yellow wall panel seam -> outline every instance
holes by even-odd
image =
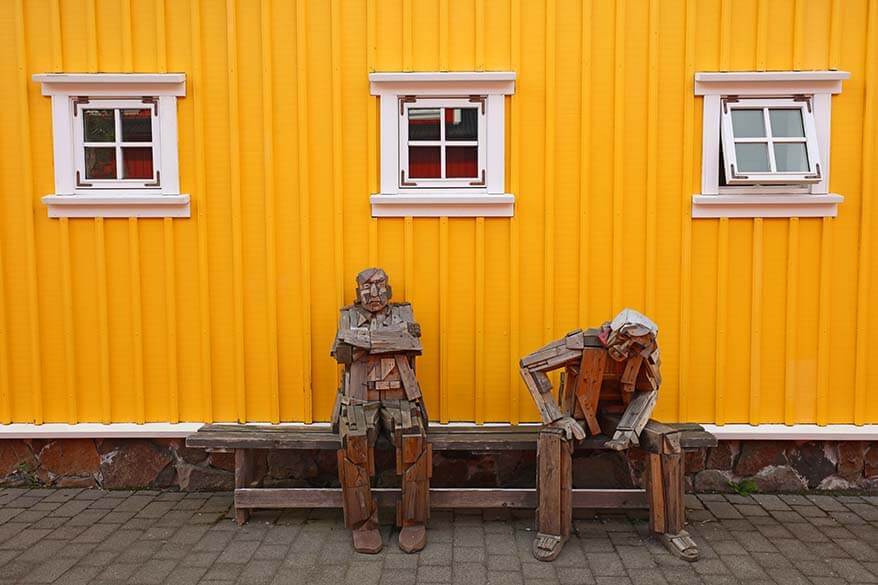
[[[726,404],[726,377],[727,329],[728,272],[729,234],[729,218],[720,218],[719,223],[719,231],[717,251],[717,282],[715,348],[715,362],[714,399],[715,409],[714,416],[716,424],[720,425],[725,424],[726,420],[725,408]]]
[[[690,322],[691,282],[691,200],[694,159],[694,120],[695,108],[693,88],[694,65],[696,0],[685,0],[686,10],[684,44],[683,133],[682,171],[683,199],[681,211],[680,295],[680,311],[678,357],[678,387],[677,420],[686,420],[688,416],[688,401]]]
[[[749,424],[759,424],[761,420],[762,352],[763,286],[763,218],[755,218],[752,227],[752,274],[751,297],[750,340],[750,381],[749,404]]]
[[[486,293],[485,280],[485,219],[479,216],[476,220],[475,247],[475,285],[474,289],[475,301],[475,383],[474,402],[475,422],[479,424],[485,422],[485,403],[486,399],[485,386],[485,297]]]
[[[757,4],[756,37],[756,70],[763,71],[767,69],[768,37],[768,23],[767,6],[768,0],[758,0]]]
[[[165,356],[167,368],[167,381],[169,418],[171,422],[179,422],[180,418],[179,408],[180,404],[177,355],[178,345],[177,332],[176,285],[176,248],[174,234],[174,223],[172,218],[164,218],[162,227],[164,246],[163,254],[164,264],[166,321],[165,326]],[[155,0],[156,22],[156,53],[155,58],[158,72],[167,72],[167,62],[166,13],[164,0]]]
[[[441,71],[449,71],[449,0],[439,0],[439,62]]]
[[[176,281],[174,261],[175,244],[172,219],[165,217],[163,221],[165,294],[166,316],[165,354],[167,365],[167,383],[169,416],[171,422],[179,422],[180,418],[179,409],[179,395],[177,365],[177,338]]]
[[[39,425],[44,421],[43,401],[42,363],[40,341],[40,325],[36,247],[35,233],[33,167],[31,145],[30,111],[28,93],[30,82],[28,74],[23,0],[17,0],[15,7],[16,37],[16,49],[19,78],[17,82],[19,89],[20,115],[21,167],[21,176],[23,180],[22,197],[25,203],[23,223],[25,231],[25,240],[24,244],[27,269],[26,281],[28,303],[29,325],[31,391],[32,395],[31,407],[33,412],[30,418]]]
[[[875,145],[875,136],[878,131],[878,110],[875,103],[878,97],[875,87],[878,82],[878,59],[874,58],[878,53],[878,3],[871,1],[868,6],[868,16],[866,50],[866,55],[873,57],[866,60],[864,102],[864,111],[861,176],[862,194],[860,201],[857,282],[856,341],[853,420],[855,424],[864,424],[866,407],[867,345],[869,338],[869,330],[868,326],[869,310],[873,297],[870,292],[871,240],[872,218],[872,199],[874,195]]]
[[[132,357],[134,366],[132,371],[135,408],[135,422],[140,423],[145,422],[145,407],[143,357],[143,339],[141,289],[142,284],[140,264],[140,252],[138,222],[137,218],[128,218],[128,248],[129,280],[132,328]]]
[[[797,375],[796,370],[797,361],[796,354],[798,301],[797,303],[799,272],[798,266],[799,258],[799,218],[790,218],[788,225],[788,241],[786,287],[785,345],[784,374],[784,423],[789,424],[794,424],[796,415],[795,408]]]
[[[545,61],[545,134],[544,138],[545,144],[544,171],[545,175],[544,190],[544,246],[543,341],[547,342],[554,337],[555,293],[555,132],[556,117],[555,56],[556,49],[555,10],[556,0],[549,0],[546,4],[545,31],[546,38]]]
[[[275,174],[274,150],[275,146],[274,135],[273,67],[272,52],[272,0],[261,0],[262,69],[263,145],[263,158],[265,182],[265,229],[267,254],[266,261],[266,292],[267,296],[266,323],[266,335],[268,343],[269,391],[270,397],[270,422],[280,422],[279,366],[278,357],[278,328],[277,299],[278,295]]]
[[[475,59],[475,70],[480,71],[485,70],[485,56],[486,52],[485,47],[486,28],[485,15],[485,0],[475,0],[475,12],[474,16],[475,20]]]
[[[441,217],[439,221],[439,300],[440,380],[440,422],[445,423],[449,421],[449,377],[448,372],[449,368],[448,325],[448,229],[448,217]]]
[[[87,53],[87,67],[90,72],[99,72],[98,59],[98,45],[96,0],[85,0],[86,45]]]
[[[517,214],[510,219],[509,226],[510,259],[509,276],[509,296],[510,300],[509,311],[510,338],[509,407],[509,419],[512,424],[517,424],[520,419],[519,397],[521,390],[521,381],[519,377],[518,362],[520,340],[519,336],[520,286],[519,256],[520,252],[519,222]],[[510,184],[511,192],[520,198],[520,141],[521,129],[520,98],[514,93],[509,100],[511,112]],[[521,0],[510,0],[510,62],[512,69],[516,71],[520,68],[521,56]]]
[[[62,302],[65,361],[65,388],[67,396],[67,419],[69,424],[75,424],[78,420],[76,393],[76,364],[75,337],[73,320],[75,311],[72,288],[71,264],[69,222],[68,218],[59,218],[59,234],[60,250]]]
[[[624,145],[625,129],[625,86],[626,0],[616,0],[615,8],[613,57],[614,67],[613,96],[613,159],[612,226],[611,313],[622,309],[622,276],[624,257],[623,225],[625,219],[623,205],[625,187],[624,182],[625,171],[624,167],[625,153]]]
[[[792,63],[793,69],[798,70],[802,69],[802,59],[803,45],[805,37],[805,11],[800,0],[794,0],[793,5],[793,29],[792,52]]]
[[[579,259],[579,304],[578,311],[579,325],[583,326],[588,322],[589,310],[589,290],[587,277],[589,273],[590,249],[589,242],[590,228],[589,223],[590,219],[591,175],[591,138],[592,134],[591,117],[592,29],[592,1],[588,0],[582,4],[581,29],[580,104],[580,157],[579,204],[580,208]]]
[[[413,13],[412,4],[413,0],[402,0],[402,55],[403,71],[412,71],[413,36],[412,25],[412,17]]]
[[[241,185],[240,123],[238,76],[237,5],[236,0],[227,0],[226,10],[228,69],[229,105],[231,209],[232,255],[233,282],[234,362],[234,384],[236,400],[236,417],[239,422],[246,422],[246,396],[244,342],[243,244]]]
[[[368,103],[367,114],[367,142],[366,146],[367,156],[367,189],[369,193],[378,193],[378,138],[377,120],[378,98],[368,95],[366,99]],[[367,68],[369,72],[375,71],[377,36],[377,15],[376,0],[367,0],[366,11],[367,15],[366,30],[367,48],[366,46]],[[378,223],[376,218],[370,217],[368,221],[368,263],[374,267],[378,265]]]
[[[191,0],[190,8],[192,48],[192,69],[189,95],[193,105],[195,172],[197,198],[193,198],[198,244],[199,316],[200,356],[200,374],[202,418],[207,422],[213,422],[212,375],[209,273],[207,224],[205,138],[205,117],[203,101],[207,98],[202,89],[203,77],[201,39],[201,21],[200,0]]]
[[[301,268],[300,281],[303,303],[301,310],[302,319],[303,367],[303,392],[302,413],[304,422],[313,422],[311,308],[309,300],[311,296],[310,224],[308,134],[307,54],[307,46],[306,0],[296,0],[296,66],[298,134],[300,249]]]
[[[822,218],[821,232],[818,310],[817,363],[817,386],[816,419],[817,424],[824,425],[828,423],[829,383],[831,324],[831,283],[833,276],[832,264],[833,228],[833,218]]]
[[[412,302],[413,297],[414,283],[415,245],[414,224],[412,216],[403,218],[403,233],[404,285],[403,297],[405,301]]]
[[[2,246],[0,246],[0,424],[7,424],[13,421],[12,410],[12,397],[10,393],[10,379],[8,345],[9,333],[9,324],[7,320],[5,286],[6,274]]]
[[[654,315],[656,294],[656,263],[657,247],[656,243],[657,219],[657,181],[659,160],[658,139],[658,120],[659,98],[658,92],[659,0],[650,0],[648,8],[648,34],[647,57],[648,61],[647,98],[647,160],[646,184],[645,195],[646,218],[645,231],[645,289],[644,309],[647,315]]]
[[[122,48],[122,60],[124,69],[129,71],[133,70],[133,49],[131,7],[131,0],[122,0],[120,3],[122,18],[121,16],[122,25],[120,29],[122,40],[121,44]]]
[[[105,424],[113,421],[113,415],[110,380],[109,320],[108,313],[108,288],[106,260],[105,229],[103,218],[95,218],[94,223],[94,248],[95,255],[98,316],[99,358],[101,398],[102,420]]]
[[[829,68],[834,69],[840,69],[840,64],[841,44],[842,0],[832,0],[831,9],[830,32],[830,41],[828,44],[828,52],[827,59]]]

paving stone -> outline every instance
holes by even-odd
[[[771,511],[790,510],[790,507],[782,500],[778,496],[770,494],[754,494],[750,497],[765,509]]]
[[[717,518],[722,520],[729,519],[735,519],[742,518],[742,516],[731,503],[723,501],[706,501],[705,505],[710,512]]]
[[[418,567],[417,574],[417,583],[450,583],[452,579],[452,567],[449,565],[423,565]]]
[[[588,564],[595,576],[608,576],[625,575],[625,570],[621,558],[616,553],[592,553],[586,552]]]

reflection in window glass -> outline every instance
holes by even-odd
[[[85,147],[85,175],[87,179],[107,179],[112,180],[117,178],[116,169],[116,149],[111,147]]]
[[[440,140],[440,109],[414,108],[408,109],[409,137],[409,141],[415,141]]]
[[[124,109],[120,111],[121,125],[122,141],[127,142],[150,142],[152,139],[152,129],[151,110],[147,109]]]
[[[446,140],[451,141],[474,141],[478,139],[478,108],[445,108],[445,128]]]
[[[767,144],[763,143],[736,143],[735,148],[739,172],[770,172],[770,164],[768,156]]]
[[[82,111],[84,128],[84,138],[86,142],[113,142],[115,139],[115,118],[114,114],[115,110],[109,109],[87,109]]]
[[[737,108],[732,111],[732,122],[734,134],[736,138],[761,137],[765,137],[765,127],[763,113],[762,109],[739,109]]]

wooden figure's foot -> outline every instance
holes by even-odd
[[[541,533],[538,533],[534,540],[532,550],[534,556],[537,560],[547,562],[552,561],[557,558],[563,548],[564,540],[560,536]]]
[[[692,562],[698,559],[699,555],[697,544],[695,542],[685,530],[681,530],[678,534],[663,534],[659,535],[660,539],[668,550],[673,554],[679,558],[686,561]]]
[[[418,552],[424,548],[426,543],[426,532],[425,525],[421,524],[404,526],[401,530],[399,536],[399,546],[402,551],[408,553]]]
[[[361,528],[352,530],[353,546],[357,552],[367,554],[377,554],[382,550],[383,546],[382,538],[378,528]]]

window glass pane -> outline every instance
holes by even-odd
[[[153,170],[152,147],[123,147],[122,150],[124,179],[153,179]]]
[[[84,128],[84,138],[86,142],[113,142],[115,139],[115,127],[114,110],[110,109],[87,109],[82,111]]]
[[[409,124],[409,141],[426,140],[440,140],[440,109],[411,108],[408,110]]]
[[[411,178],[441,178],[441,160],[440,147],[436,146],[409,146],[409,171],[408,176]]]
[[[762,109],[732,109],[731,115],[732,119],[733,131],[735,138],[756,137],[766,137],[763,113]]]
[[[85,174],[87,179],[116,179],[116,152],[114,147],[85,147]]]
[[[121,119],[121,126],[122,140],[128,142],[149,142],[152,140],[151,117],[151,109],[124,109],[120,111]]]
[[[776,137],[805,137],[801,109],[770,109],[769,113],[772,135]]]
[[[445,124],[446,140],[451,141],[463,141],[465,140],[474,141],[478,139],[478,108],[445,108]]]
[[[776,143],[774,146],[777,171],[782,172],[807,172],[809,168],[805,143]]]
[[[761,143],[737,143],[735,147],[737,162],[737,172],[770,172],[770,167],[767,148],[767,144]]]
[[[478,148],[474,146],[458,146],[452,147],[450,146],[446,148],[446,178],[475,178],[478,174]]]

